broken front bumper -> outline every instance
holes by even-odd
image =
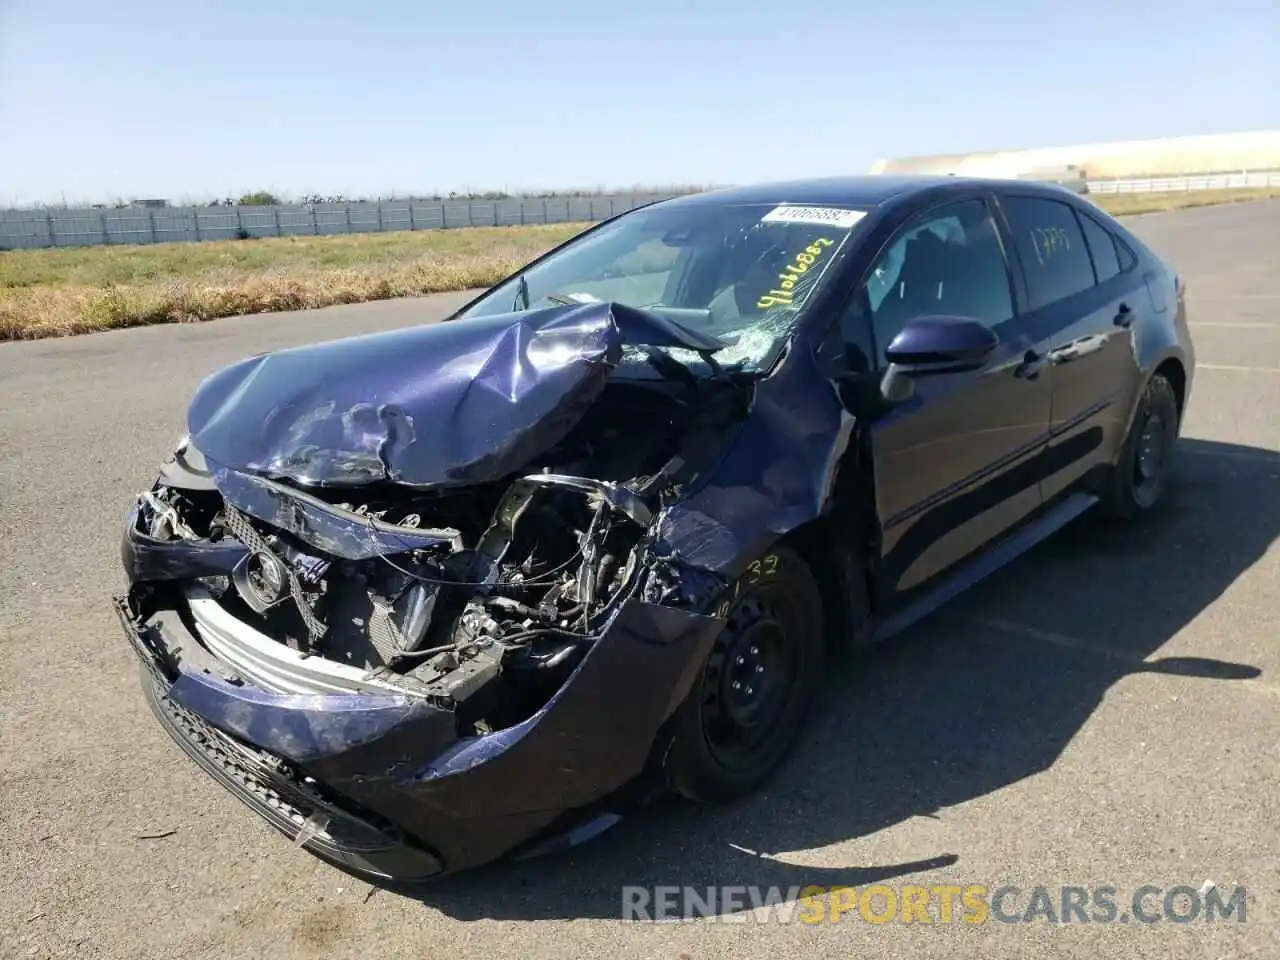
[[[115,606],[126,635],[142,663],[142,687],[146,701],[167,734],[204,771],[283,834],[329,862],[362,875],[390,879],[424,879],[445,870],[440,857],[422,845],[406,840],[398,829],[340,799],[326,794],[323,787],[291,764],[283,754],[272,753],[217,726],[183,703],[193,696],[194,677],[173,667],[165,646],[182,627],[175,618],[140,629],[124,597],[116,597]],[[308,712],[299,705],[290,713],[294,722],[305,720]],[[228,698],[223,708],[236,702]],[[259,719],[269,719],[266,711]]]
[[[281,693],[232,683],[180,656],[200,644],[180,610],[160,610],[141,620],[126,597],[115,601],[125,633],[142,662],[144,688],[157,718],[176,742],[208,773],[278,829],[320,857],[359,874],[386,879],[413,880],[462,869],[552,844],[589,818],[610,812],[600,804],[644,770],[661,728],[692,687],[722,623],[720,619],[631,599],[622,605],[565,684],[539,711],[522,723],[483,736],[458,738],[453,711],[407,693],[313,694]]]

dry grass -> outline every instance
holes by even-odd
[[[494,283],[534,257],[582,230],[587,224],[478,228],[379,234],[0,252],[0,340],[33,339],[152,324],[202,321],[227,316],[309,308],[484,287]],[[1117,215],[1280,197],[1280,189],[1089,196],[1103,208]]]
[[[1119,216],[1256,200],[1280,198],[1280,188],[1250,188],[1244,189],[1210,190],[1104,195],[1094,194],[1087,197],[1112,215]]]
[[[535,256],[581,231],[586,223],[539,226],[458,229],[398,233],[44,250],[11,251],[0,254],[0,340],[32,339],[162,323],[192,322],[243,314],[309,308],[484,287],[493,284]]]

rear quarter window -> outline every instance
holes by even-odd
[[[1103,283],[1118,275],[1121,271],[1117,242],[1113,235],[1087,214],[1081,214],[1079,218],[1094,265],[1098,283]]]
[[[1019,258],[1026,276],[1030,309],[1037,309],[1068,298],[1093,286],[1095,282],[1093,265],[1084,236],[1073,209],[1067,204],[1054,200],[1025,196],[1005,196],[1002,202]]]
[[[1137,257],[1127,244],[1122,239],[1116,238],[1116,244],[1121,272],[1126,272],[1137,266]]]

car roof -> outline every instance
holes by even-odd
[[[876,175],[868,174],[771,182],[713,190],[663,201],[662,206],[711,205],[748,203],[779,204],[785,203],[863,208],[877,207],[889,201],[934,188],[970,188],[975,186],[1007,189],[1015,185],[1020,190],[1053,193],[1055,188],[1034,181],[984,178],[968,178],[945,175]]]

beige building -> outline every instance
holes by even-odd
[[[1001,177],[1038,176],[1055,177],[1069,175],[1091,179],[1136,178],[1280,170],[1280,129],[1229,134],[1219,134],[977,153],[883,159],[872,166],[870,173],[933,173]]]

